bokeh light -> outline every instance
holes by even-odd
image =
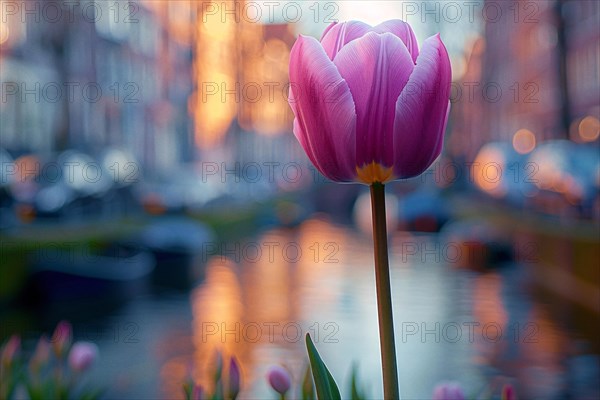
[[[536,139],[534,133],[526,129],[519,129],[513,136],[512,143],[515,150],[520,154],[527,154],[534,150],[536,145]]]

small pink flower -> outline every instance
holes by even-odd
[[[509,384],[505,384],[502,390],[502,395],[501,399],[504,400],[515,400],[517,399],[515,391],[513,386]]]
[[[12,335],[10,338],[2,348],[0,359],[1,361],[1,367],[5,368],[9,367],[13,362],[16,355],[19,350],[21,342],[20,337],[16,335]]]
[[[68,362],[71,369],[78,372],[82,372],[88,369],[98,357],[98,350],[97,346],[93,343],[87,342],[76,342],[72,347],[69,355]]]
[[[433,400],[465,400],[465,396],[462,388],[459,383],[455,382],[442,382],[435,387],[433,394]]]
[[[194,385],[193,389],[192,390],[192,400],[203,400],[205,399],[204,395],[204,391],[201,385]]]
[[[291,385],[291,378],[287,370],[282,367],[278,366],[273,366],[270,370],[267,376],[269,383],[274,390],[283,396],[290,389]]]
[[[229,396],[233,399],[235,399],[239,393],[240,389],[241,374],[239,365],[235,357],[230,358],[229,373]]]
[[[66,354],[71,344],[72,340],[72,328],[70,323],[66,321],[60,321],[55,330],[51,339],[53,349],[55,353],[58,358],[62,358],[62,356]]]

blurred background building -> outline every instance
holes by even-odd
[[[465,75],[454,85],[453,123],[448,149],[450,153],[472,162],[483,145],[491,141],[504,141],[518,143],[531,141],[532,145],[526,152],[532,151],[536,143],[556,139],[569,139],[578,143],[590,143],[594,146],[598,145],[599,96],[597,90],[599,86],[600,33],[598,29],[599,3],[594,1],[556,1],[522,2],[508,1],[487,3],[493,4],[481,35],[467,45],[467,63]]]
[[[187,109],[192,87],[193,40],[195,14],[189,1],[165,2],[74,2],[67,8],[63,2],[24,1],[20,2],[3,2],[2,47],[0,58],[2,65],[2,147],[16,155],[27,153],[47,154],[72,149],[95,155],[108,146],[127,148],[148,171],[170,168],[194,157],[193,126]]]

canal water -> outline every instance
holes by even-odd
[[[182,398],[181,384],[189,372],[206,387],[217,351],[238,357],[243,374],[243,399],[275,399],[276,395],[267,386],[265,376],[271,365],[283,365],[292,371],[297,388],[307,361],[303,337],[309,332],[345,396],[349,394],[351,369],[356,366],[360,383],[368,398],[382,398],[374,274],[371,237],[346,228],[313,218],[294,229],[276,229],[240,243],[215,243],[205,255],[206,267],[205,279],[189,293],[166,293],[139,298],[98,323],[75,325],[78,338],[94,340],[100,345],[101,355],[92,375],[94,381],[107,382],[107,398]],[[553,319],[549,306],[535,299],[530,293],[526,265],[506,264],[485,273],[453,268],[447,261],[451,255],[435,235],[416,235],[398,232],[390,238],[392,287],[401,391],[405,399],[429,399],[436,383],[445,380],[459,381],[469,395],[482,394],[487,386],[497,393],[504,383],[513,383],[523,398],[556,399],[563,398],[594,399],[599,397],[599,358],[588,350],[588,344]]]

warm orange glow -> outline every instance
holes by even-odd
[[[557,192],[564,192],[564,181],[566,177],[565,173],[561,171],[561,167],[560,166],[563,161],[556,158],[552,152],[546,149],[539,149],[529,160],[537,166],[537,170],[535,176],[535,184],[540,189],[549,190]]]
[[[287,93],[289,54],[294,39],[284,25],[272,25],[258,26],[254,24],[245,24],[242,34],[244,38],[242,44],[246,57],[242,60],[241,73],[243,78],[242,97],[239,113],[239,124],[243,129],[267,135],[275,135],[288,132],[291,126],[292,118],[291,111],[287,103]]]
[[[502,300],[502,279],[498,274],[493,273],[479,276],[474,282],[473,293],[473,309],[473,317],[480,325],[475,328],[480,332],[474,337],[478,338],[473,345],[478,349],[477,354],[478,361],[483,364],[489,364],[491,360],[498,356],[498,348],[495,343],[507,330],[508,315]]]
[[[222,19],[220,14],[201,13],[209,8],[200,1],[197,6],[199,9],[196,48],[197,55],[194,67],[197,84],[197,90],[191,106],[195,109],[195,133],[196,143],[203,148],[211,147],[219,143],[226,133],[236,114],[239,101],[239,90],[236,84],[237,51],[236,42],[236,25],[234,17]],[[234,1],[224,1],[215,7],[226,7],[233,10]]]
[[[181,391],[182,382],[185,382],[190,372],[187,368],[186,360],[180,357],[178,358],[174,358],[167,361],[163,364],[160,370],[160,375],[163,386],[164,393],[168,393],[170,396]],[[166,342],[165,345],[169,345]]]
[[[243,357],[242,347],[247,341],[239,339],[241,328],[239,327],[243,317],[242,293],[239,281],[235,271],[236,265],[226,258],[218,256],[208,261],[205,282],[192,294],[193,326],[194,335],[193,340],[196,351],[195,358],[196,364],[199,368],[199,373],[203,385],[211,390],[211,380],[207,378],[216,352],[221,351],[227,356],[234,354],[239,358]]]
[[[286,301],[282,302],[280,299],[293,297],[294,286],[291,280],[290,265],[294,265],[298,254],[298,248],[295,244],[293,236],[284,231],[274,231],[260,237],[258,241],[243,244],[239,247],[243,258],[243,285],[245,289],[245,316],[251,316],[253,321],[295,321],[292,303]],[[281,335],[276,335],[274,341],[281,339]],[[260,338],[266,341],[267,337]]]
[[[520,129],[514,134],[512,142],[514,150],[520,154],[527,154],[534,150],[536,145],[536,138],[534,134],[530,131],[526,129]]]
[[[37,157],[33,155],[20,156],[14,163],[16,168],[17,175],[15,180],[19,183],[23,183],[27,181],[30,181],[36,178],[40,172],[40,163]]]
[[[235,119],[242,130],[269,135],[275,135],[290,132],[293,116],[287,102],[289,53],[295,38],[287,24],[272,24],[264,25],[241,18],[237,20],[231,17],[224,18],[220,13],[205,12],[213,8],[206,2],[199,2],[198,6],[199,18],[197,31],[196,60],[194,67],[197,89],[190,105],[195,118],[196,140],[200,148],[209,148],[221,143]],[[215,8],[232,10],[236,7],[240,9],[243,2],[237,1],[215,2]]]
[[[596,118],[592,116],[588,116],[583,118],[579,124],[579,128],[578,130],[580,139],[586,142],[590,142],[594,141],[599,138],[600,132],[600,121]]]
[[[0,44],[4,44],[8,39],[10,30],[9,29],[8,25],[0,21]]]
[[[322,220],[315,219],[305,221],[301,226],[298,233],[297,242],[303,253],[296,266],[296,284],[305,289],[297,292],[296,302],[302,305],[301,312],[311,308],[316,309],[323,315],[331,315],[340,300],[340,295],[344,292],[342,288],[349,272],[347,266],[347,253],[353,247],[348,245],[349,239],[344,230]],[[353,262],[365,256],[365,264],[371,260],[369,253],[362,253],[358,251],[351,255]],[[319,317],[310,314],[314,321]],[[300,313],[300,316],[306,318],[308,315]]]
[[[17,10],[24,5],[15,5],[20,2],[11,2],[16,3],[5,9],[5,4],[10,3],[0,0],[0,45],[2,45],[4,50],[6,50],[17,45],[23,41],[26,37],[27,25],[24,18],[22,18],[22,14],[18,12],[9,12],[9,8],[17,6]]]
[[[504,156],[501,151],[496,148],[488,146],[484,146],[478,154],[474,162],[472,173],[475,184],[482,190],[493,196],[500,197],[504,195],[506,190],[501,184],[501,176],[505,163]]]
[[[268,232],[253,242],[242,242],[223,244],[223,248],[214,252],[207,262],[205,280],[192,294],[194,362],[193,371],[195,381],[211,392],[213,383],[209,375],[214,365],[216,352],[220,350],[226,358],[235,354],[244,373],[244,382],[264,381],[267,363],[283,349],[287,358],[293,352],[300,350],[292,359],[305,357],[304,349],[297,345],[309,327],[335,312],[335,307],[340,305],[342,289],[348,272],[343,257],[345,231],[324,221],[308,220],[296,231],[281,229]],[[171,359],[161,372],[164,386],[183,374],[179,359]],[[358,252],[366,261],[371,259],[370,252]],[[166,371],[167,365],[175,367],[175,371]],[[318,312],[305,313],[307,308]],[[324,270],[328,278],[324,279]]]

